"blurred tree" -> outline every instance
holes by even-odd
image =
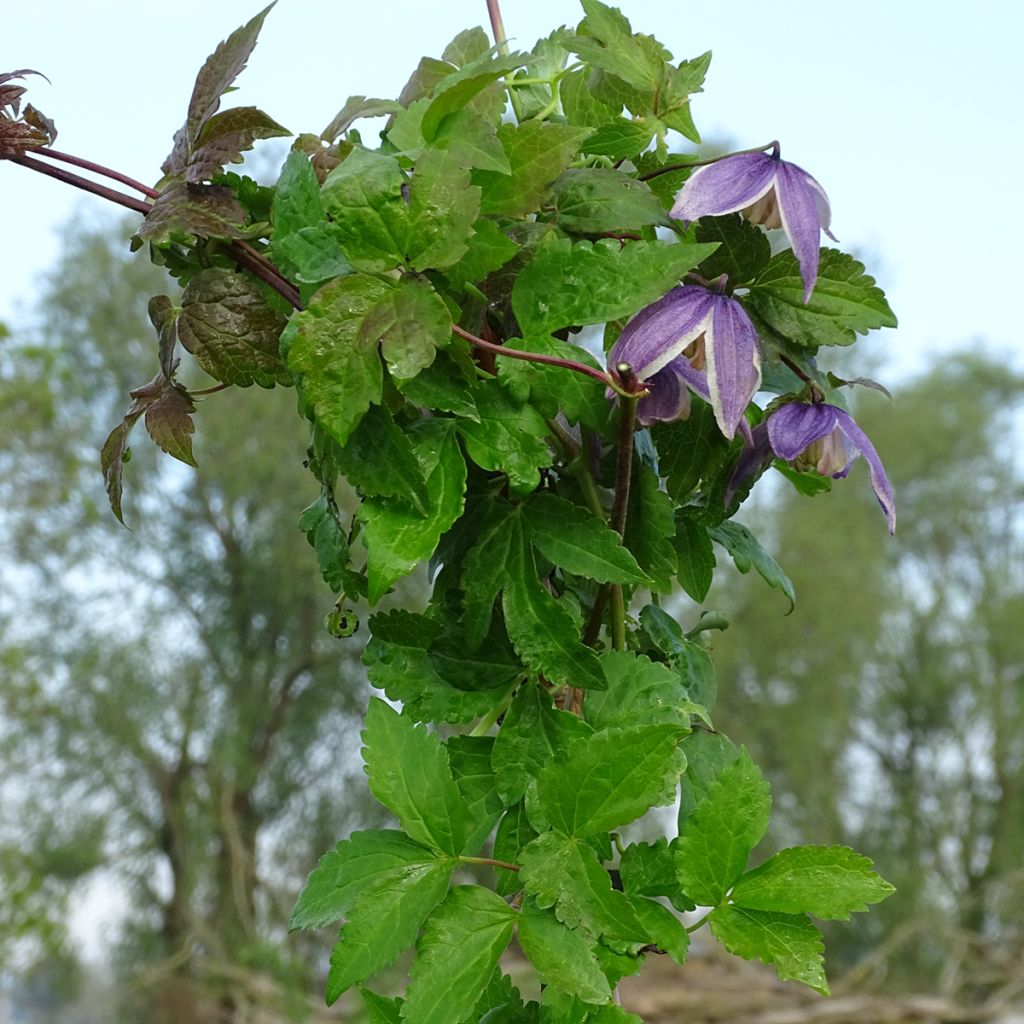
[[[785,603],[756,580],[739,579],[717,595],[733,623],[717,642],[720,689],[719,719],[726,730],[749,745],[773,778],[780,841],[845,842],[872,854],[899,891],[888,904],[829,937],[829,944],[848,965],[885,938],[857,976],[886,971],[893,986],[932,989],[939,984],[948,995],[986,997],[1018,976],[1024,953],[1024,880],[1020,865],[1024,836],[1024,475],[1012,437],[1018,436],[1024,382],[993,357],[965,356],[938,367],[899,391],[892,405],[869,393],[858,403],[857,418],[876,441],[896,490],[900,525],[895,539],[886,537],[862,467],[815,502],[799,501],[784,484],[756,524],[796,585],[797,609],[786,618]]]
[[[157,343],[145,314],[148,296],[168,290],[168,282],[106,226],[70,230],[64,256],[43,290],[35,322],[5,340],[0,365],[0,412],[17,429],[0,438],[0,529],[7,550],[0,636],[6,680],[2,690],[0,880],[16,894],[10,936],[33,930],[54,948],[72,884],[104,865],[129,887],[131,907],[119,955],[124,970],[132,974],[141,1016],[179,1021],[236,1019],[251,979],[261,974],[304,993],[312,955],[297,955],[285,940],[285,924],[294,896],[317,855],[364,813],[364,784],[349,785],[358,740],[355,710],[366,702],[357,640],[333,641],[321,624],[332,603],[296,519],[311,481],[302,464],[306,442],[287,390],[216,393],[202,402],[196,441],[197,473],[156,454],[140,428],[126,478],[126,519],[136,532],[125,531],[110,517],[98,468],[98,450],[127,403],[127,391],[152,377]]]

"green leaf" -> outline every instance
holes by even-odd
[[[742,874],[751,851],[763,836],[767,827],[771,799],[768,786],[745,749],[741,749],[739,758],[719,774],[686,822],[676,848],[677,875],[684,893],[701,906],[718,906]]]
[[[359,95],[350,97],[321,134],[321,139],[332,144],[358,119],[378,117],[399,112],[402,108],[401,104],[393,100],[370,98]]]
[[[678,812],[678,825],[680,833],[684,830],[689,817],[695,809],[705,798],[711,786],[725,769],[734,764],[739,756],[739,750],[724,734],[696,731],[684,739],[682,746],[687,760],[687,769],[680,786],[680,804]]]
[[[593,730],[576,715],[554,708],[551,696],[540,686],[527,680],[520,688],[506,713],[496,738],[492,758],[498,792],[506,803],[512,804],[523,796],[529,782],[545,763],[564,750],[572,738],[590,734]]]
[[[702,217],[695,227],[697,240],[704,243],[717,242],[720,246],[701,266],[702,273],[710,280],[726,273],[733,288],[752,282],[766,267],[771,257],[771,245],[764,231],[749,222],[739,214],[717,217]]]
[[[615,117],[614,120],[603,123],[581,144],[582,151],[589,154],[602,155],[618,160],[634,157],[645,150],[650,143],[654,133],[654,128],[650,122],[631,121],[621,117]]]
[[[423,116],[422,129],[424,138],[429,141],[433,140],[440,124],[448,115],[464,109],[471,100],[493,82],[509,73],[530,63],[530,58],[520,54],[492,55],[486,53],[464,65],[457,71],[444,77],[434,89],[432,99]]]
[[[681,731],[689,731],[692,714],[706,718],[706,710],[689,700],[686,687],[678,673],[668,666],[627,651],[612,651],[603,656],[602,661],[609,685],[606,691],[587,693],[585,703],[587,721],[599,730],[614,726],[666,724],[673,724]]]
[[[372,406],[351,435],[347,444],[337,455],[338,468],[362,496],[400,498],[424,516],[428,514],[426,483],[406,433],[396,425],[391,413],[383,406]]]
[[[417,278],[405,277],[398,282],[395,288],[385,293],[366,315],[359,329],[361,345],[373,345],[379,341],[384,359],[392,376],[399,380],[412,378],[432,363],[438,349],[447,346],[451,339],[451,316],[445,303],[428,282]]]
[[[542,984],[556,986],[587,1003],[599,1004],[607,1002],[611,997],[611,989],[594,954],[591,943],[580,931],[567,928],[559,922],[553,911],[539,909],[532,900],[527,900],[519,913],[518,939],[523,952],[538,972]]]
[[[463,367],[443,351],[438,350],[431,365],[424,368],[413,378],[405,379],[399,378],[394,381],[399,391],[415,405],[453,414],[474,421],[479,419],[471,389],[472,385]]]
[[[388,613],[374,615],[369,622],[371,637],[363,656],[370,681],[385,692],[389,699],[402,702],[404,715],[415,721],[448,722],[466,722],[488,713],[503,696],[492,691],[465,691],[453,687],[439,676],[428,654],[428,649],[441,631],[441,626],[422,615],[402,610],[395,610]]]
[[[329,587],[336,593],[344,591],[347,596],[353,599],[365,594],[365,584],[357,573],[350,568],[348,537],[339,520],[336,506],[332,495],[324,490],[318,500],[301,512],[298,523],[314,550],[322,577]]]
[[[789,601],[791,612],[795,606],[795,593],[792,583],[775,560],[765,552],[758,541],[746,527],[734,521],[727,521],[709,530],[709,536],[729,552],[738,570],[745,575],[753,566],[762,578],[772,587],[781,591]]]
[[[499,821],[494,840],[492,857],[513,864],[518,863],[522,849],[538,835],[537,831],[530,822],[523,801],[518,801]],[[495,868],[497,893],[505,897],[513,895],[522,888],[517,872],[507,869]]]
[[[429,268],[443,269],[456,263],[466,252],[480,208],[480,188],[469,184],[469,171],[461,166],[451,154],[431,149],[417,160],[410,191],[408,212],[409,222],[406,261],[410,269],[420,272]]]
[[[517,403],[498,380],[482,380],[473,392],[480,421],[458,421],[458,429],[463,438],[467,454],[480,468],[504,473],[508,476],[510,491],[517,496],[528,494],[538,486],[540,469],[551,465],[553,456],[546,442],[548,428],[542,416],[530,406]]]
[[[246,387],[254,383],[267,388],[291,382],[279,355],[280,338],[285,325],[284,317],[268,305],[262,287],[247,275],[222,268],[207,268],[194,275],[185,290],[178,325],[178,334],[182,343],[206,372],[221,382]]]
[[[362,736],[365,744],[363,754],[371,791],[382,804],[394,813],[405,830],[412,838],[430,847],[452,855],[462,854],[469,823],[468,807],[453,778],[446,751],[438,738],[394,710],[382,700],[374,698],[370,704]]]
[[[709,924],[715,936],[729,952],[748,960],[757,959],[775,967],[779,980],[796,980],[825,995],[829,993],[823,962],[823,945],[820,933],[806,915],[793,915],[724,906],[718,908],[710,915]]]
[[[363,275],[352,275],[332,281],[315,293],[305,311],[293,314],[281,338],[281,350],[289,370],[294,376],[301,404],[325,432],[342,448],[371,404],[379,402],[382,394],[383,374],[375,338],[359,331],[364,317],[392,290],[389,282]]]
[[[733,903],[743,908],[792,914],[807,913],[824,920],[848,920],[851,912],[868,910],[868,904],[879,902],[893,893],[895,888],[873,871],[871,860],[843,846],[803,846],[782,850],[753,870],[746,873],[735,886],[732,895]]]
[[[571,741],[564,750],[548,761],[537,774],[537,801],[546,821],[554,828],[566,835],[580,837],[608,831],[635,820],[653,806],[671,802],[685,762],[678,748],[681,730],[675,723],[606,729]]]
[[[694,143],[701,143],[701,137],[694,124],[689,101],[691,93],[700,92],[702,84],[711,60],[711,50],[690,61],[682,61],[677,67],[665,66],[665,80],[657,101],[657,112],[660,119],[667,127],[675,130]]]
[[[557,918],[570,929],[581,928],[591,937],[606,936],[606,940],[644,943],[648,937],[629,900],[622,892],[613,890],[609,874],[601,865],[593,849],[585,842],[553,832],[545,832],[523,849],[520,856],[521,869],[519,879],[528,895],[533,896],[541,909],[554,907]]]
[[[342,238],[346,255],[356,270],[379,274],[392,269],[404,260],[409,236],[408,207],[401,190],[407,181],[396,158],[356,148],[328,176],[322,187],[321,196],[326,212],[330,215]]]
[[[459,32],[445,48],[442,54],[442,59],[458,67],[461,67],[489,53],[492,47],[489,39],[481,27],[477,26]]]
[[[713,410],[707,403],[694,401],[689,420],[656,424],[652,430],[652,436],[658,451],[661,471],[665,478],[667,492],[678,505],[687,505],[692,493],[702,481],[714,477],[729,456],[730,445],[715,422]]]
[[[348,988],[374,975],[394,962],[398,955],[413,943],[425,920],[446,895],[454,862],[447,859],[409,866],[405,871],[383,877],[364,888],[355,901],[331,954],[325,1001],[330,1005]]]
[[[397,883],[406,875],[410,867],[421,867],[439,862],[436,854],[399,831],[375,829],[355,832],[321,857],[317,868],[310,874],[290,918],[289,929],[318,929],[341,919],[364,889],[386,877]],[[454,862],[449,862],[449,871],[454,867]]]
[[[571,44],[576,53],[585,61],[593,66],[610,72],[635,88],[643,90],[655,90],[662,80],[663,62],[654,59],[635,37],[629,22],[617,8],[610,7],[599,0],[580,0],[587,15],[581,26],[581,32],[575,36]]]
[[[492,629],[485,639],[485,643],[474,652],[468,648],[461,621],[454,624],[432,643],[428,652],[433,665],[444,680],[459,689],[474,690],[490,690],[499,688],[507,692],[511,685],[520,681],[524,673],[523,668],[500,628]]]
[[[651,589],[663,593],[670,593],[673,588],[672,579],[678,570],[673,542],[675,535],[672,500],[660,488],[660,480],[647,465],[637,463],[634,467],[624,541],[643,571],[654,581]]]
[[[667,896],[679,910],[694,910],[695,904],[681,895],[675,867],[675,853],[674,844],[669,844],[664,836],[653,843],[632,843],[624,849],[620,863],[620,873],[625,893],[631,896]]]
[[[655,901],[636,896],[631,899],[632,907],[650,936],[651,943],[669,955],[677,964],[681,965],[686,962],[689,946],[689,934],[680,920],[665,906]]]
[[[506,565],[516,536],[511,521],[520,515],[520,507],[511,505],[496,497],[487,507],[484,520],[478,529],[476,542],[467,554],[462,579],[465,639],[467,647],[472,651],[477,649],[489,630],[493,614],[494,601],[508,579]]]
[[[363,539],[368,551],[367,571],[369,582],[368,596],[371,603],[376,603],[398,579],[407,574],[432,554],[442,534],[448,530],[462,513],[466,478],[466,467],[449,421],[435,419],[418,421],[408,431],[414,452],[426,479],[428,515],[424,516],[390,502],[367,498],[360,508],[359,517],[365,524]]]
[[[511,217],[523,217],[533,212],[541,205],[552,183],[569,166],[577,151],[580,141],[590,133],[590,129],[531,120],[518,125],[506,123],[498,127],[497,134],[507,156],[511,173],[477,171],[472,180],[484,190],[480,210],[486,214],[501,214]]]
[[[495,738],[464,735],[457,735],[449,738],[445,744],[456,783],[468,807],[471,826],[465,844],[466,851],[471,854],[478,850],[490,833],[504,809],[504,805],[497,792],[495,775],[491,765],[491,756]]]
[[[611,405],[600,382],[586,375],[560,367],[515,358],[499,358],[497,362],[499,378],[516,398],[524,402],[528,401],[544,416],[554,418],[561,412],[570,423],[579,423],[601,434],[610,414]],[[546,335],[538,335],[523,339],[509,339],[510,347],[526,351],[579,362],[596,369],[601,368],[591,354],[577,345],[561,341]]]
[[[632,555],[623,547],[619,535],[589,511],[549,492],[539,492],[530,496],[524,507],[525,523],[533,543],[546,559],[570,572],[601,582],[648,586],[651,581],[640,569]]]
[[[556,223],[566,231],[584,234],[598,234],[668,224],[668,218],[661,204],[646,184],[620,171],[600,168],[569,169],[561,175],[552,188]]]
[[[446,116],[440,124],[432,144],[434,148],[448,153],[459,168],[473,168],[511,175],[511,163],[497,135],[496,127],[485,118],[469,110],[461,110]]]
[[[544,335],[571,326],[605,322],[628,317],[665,294],[684,274],[713,252],[713,246],[693,243],[630,242],[623,244],[611,238],[595,242],[560,239],[541,247],[533,261],[519,275],[512,292],[512,305],[523,334]]]
[[[823,247],[815,287],[808,303],[803,302],[804,288],[796,259],[791,250],[775,256],[752,284],[744,301],[774,330],[797,343],[814,348],[824,345],[848,345],[854,342],[857,334],[865,334],[872,329],[884,327],[896,328],[897,321],[882,291],[865,271],[864,265],[853,257],[838,250]]]
[[[274,229],[270,244],[272,259],[286,276],[301,283],[316,283],[349,273],[352,269],[344,254],[339,234],[335,225],[326,221],[317,178],[309,159],[300,151],[294,150],[289,153],[275,188],[271,216]]]
[[[361,987],[360,993],[367,1015],[368,1024],[401,1024],[401,1017],[400,1013],[403,1000],[398,997],[386,997]]]
[[[508,634],[518,654],[529,668],[557,685],[602,689],[607,686],[600,662],[594,652],[580,642],[578,624],[564,606],[558,603],[539,581],[531,548],[527,537],[519,523],[515,522],[516,541],[510,544],[508,571],[509,583],[503,593],[503,606]]]
[[[511,937],[517,918],[516,912],[494,893],[478,885],[456,886],[429,919],[417,944],[417,955],[409,971],[410,981],[402,1011],[403,1019],[409,1024],[460,1024],[470,1014],[486,987]]]
[[[589,72],[585,69],[570,72],[561,79],[560,96],[564,114],[570,123],[591,128],[598,128],[617,120],[619,107],[614,110],[595,96],[589,84]],[[581,143],[581,151],[590,152],[588,142],[600,133],[595,132]]]
[[[686,638],[677,622],[659,607],[647,604],[641,611],[640,622],[658,651],[667,656],[668,660],[683,682],[689,700],[706,709],[713,708],[717,691],[713,664],[706,650],[700,643]]]
[[[674,541],[678,562],[677,578],[685,591],[693,600],[699,603],[703,602],[710,588],[716,563],[712,542],[707,528],[695,522],[680,511],[676,516],[676,529]]]
[[[505,234],[493,221],[481,219],[474,224],[474,233],[469,237],[467,251],[456,265],[446,269],[445,276],[457,288],[464,288],[466,284],[481,282],[491,273],[508,263],[517,253],[519,245]]]

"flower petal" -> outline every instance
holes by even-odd
[[[710,324],[705,333],[705,346],[708,389],[716,419],[725,436],[732,439],[747,407],[761,381],[761,363],[756,329],[739,302],[724,295],[713,295],[714,306]]]
[[[804,286],[804,303],[808,302],[818,273],[821,223],[819,204],[823,193],[815,181],[816,188],[808,183],[814,180],[797,166],[780,160],[775,185],[783,227],[792,245],[793,251],[799,264]]]
[[[689,415],[691,403],[687,379],[680,371],[681,364],[690,365],[685,359],[676,359],[648,380],[650,394],[639,401],[637,408],[637,417],[642,426],[647,426],[656,421],[671,422]],[[690,369],[695,374],[700,372]]]
[[[895,503],[892,489],[879,456],[871,441],[850,415],[843,410],[835,408],[836,424],[864,457],[869,467],[871,483],[876,497],[887,519],[890,534],[895,534]]]
[[[821,229],[834,241],[839,241],[830,229],[831,217],[831,208],[827,195],[821,185],[810,175],[805,172],[806,182],[813,192]]]
[[[670,217],[689,223],[707,215],[715,216],[736,212],[750,205],[767,193],[773,186],[780,161],[771,155],[760,153],[744,153],[728,157],[695,170],[683,185],[669,213]]]
[[[812,405],[799,402],[790,402],[777,409],[767,420],[768,435],[773,451],[783,460],[792,461],[801,455],[810,445],[831,433],[836,424],[837,407],[825,404]]]
[[[774,456],[769,440],[767,424],[763,421],[745,434],[746,444],[735,466],[724,495],[724,503],[728,508],[731,504],[736,494],[751,476],[760,475],[772,461]]]
[[[705,330],[714,296],[704,288],[693,286],[679,286],[668,292],[664,297],[640,311],[626,326],[609,354],[609,365],[614,368],[620,362],[627,362],[638,378],[644,380],[651,378],[675,358]]]

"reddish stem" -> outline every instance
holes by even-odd
[[[80,157],[47,147],[41,147],[32,151],[35,156],[45,156],[74,165],[86,170],[108,177],[136,190],[151,199],[156,199],[159,195],[159,191],[115,170]]]
[[[132,210],[145,216],[149,211],[150,205],[143,200],[122,193],[80,176],[25,155],[18,155],[5,158],[14,163],[38,172]]]
[[[247,243],[240,241],[235,241],[229,244],[229,249],[238,264],[261,280],[283,297],[298,311],[304,308],[299,291],[280,275],[279,271],[255,249]]]
[[[586,375],[608,387],[615,387],[615,382],[605,373],[579,362],[541,354],[528,352],[488,342],[464,330],[454,324],[451,331],[474,345],[495,354],[517,359],[561,367]]]

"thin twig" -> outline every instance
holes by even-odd
[[[121,183],[140,192],[151,199],[156,199],[160,194],[157,190],[138,181],[127,175],[105,166],[74,155],[58,151],[50,147],[41,147],[32,151],[35,156],[47,156],[59,161],[65,162],[104,176]]]
[[[229,247],[231,253],[240,265],[262,280],[286,299],[295,309],[300,310],[304,308],[299,291],[282,276],[275,266],[263,257],[261,253],[244,241],[233,241]]]
[[[132,210],[145,216],[150,211],[150,204],[141,199],[127,195],[85,178],[26,155],[5,157],[11,162],[54,178],[62,182]]]

